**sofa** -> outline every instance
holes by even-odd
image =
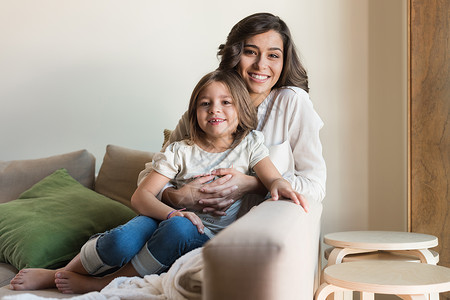
[[[36,267],[57,268],[62,266],[76,254],[89,236],[99,230],[106,230],[126,221],[136,214],[130,206],[130,198],[136,187],[138,174],[152,158],[153,153],[108,144],[99,172],[95,175],[95,157],[85,149],[38,159],[7,161],[0,161],[0,297],[19,294],[24,292],[9,290],[9,282],[21,267]],[[207,243],[202,250],[204,268],[201,293],[203,299],[211,300],[232,299],[284,300],[295,299],[312,300],[319,281],[319,255],[320,221],[323,206],[319,203],[310,203],[310,212],[306,213],[298,206],[289,201],[265,201],[253,208]],[[25,291],[42,297],[66,298],[75,296],[61,294],[55,288],[37,291]],[[62,192],[58,189],[63,186],[71,192]],[[41,224],[43,220],[47,221],[45,225]]]

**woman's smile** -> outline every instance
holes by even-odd
[[[249,76],[253,79],[259,82],[263,82],[269,78],[271,76],[265,75],[263,75],[255,73],[249,73]]]

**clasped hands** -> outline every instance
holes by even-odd
[[[163,192],[163,201],[175,207],[183,207],[217,216],[222,216],[226,215],[226,211],[236,200],[240,199],[246,194],[251,193],[264,195],[267,194],[267,190],[257,177],[244,174],[233,168],[223,168],[212,171],[210,174],[195,177],[191,182],[178,189],[168,188]],[[278,185],[275,190],[271,190],[273,200],[278,200],[279,197],[285,197],[291,199],[295,203],[300,205],[307,211],[307,203],[303,196],[291,188],[289,183],[284,180],[280,180],[286,182]]]
[[[168,203],[175,207],[186,207],[192,210],[200,211],[214,215],[221,216],[226,215],[225,211],[238,199],[240,199],[246,192],[251,184],[252,177],[235,170],[234,168],[224,168],[215,170],[208,174],[197,176],[190,182],[179,189],[167,188],[163,193],[163,201]]]

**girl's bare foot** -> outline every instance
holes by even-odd
[[[54,282],[56,286],[61,293],[68,294],[83,294],[89,292],[95,291],[99,291],[111,282],[113,278],[108,276],[99,278],[90,276],[83,275],[76,273],[68,271],[58,271],[55,276]]]
[[[41,289],[54,288],[55,284],[54,280],[57,270],[42,269],[37,268],[35,269],[32,268],[28,269],[23,269],[19,271],[16,275],[10,282],[10,289],[15,290],[37,290]]]

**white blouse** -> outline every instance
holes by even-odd
[[[314,109],[308,93],[298,87],[283,87],[285,88],[274,89],[264,101],[258,107],[258,130],[262,131],[265,137],[265,144],[269,148],[270,158],[283,176],[291,183],[296,190],[310,201],[321,202],[325,196],[326,172],[326,165],[322,153],[322,146],[320,141],[319,132],[324,124]]]

